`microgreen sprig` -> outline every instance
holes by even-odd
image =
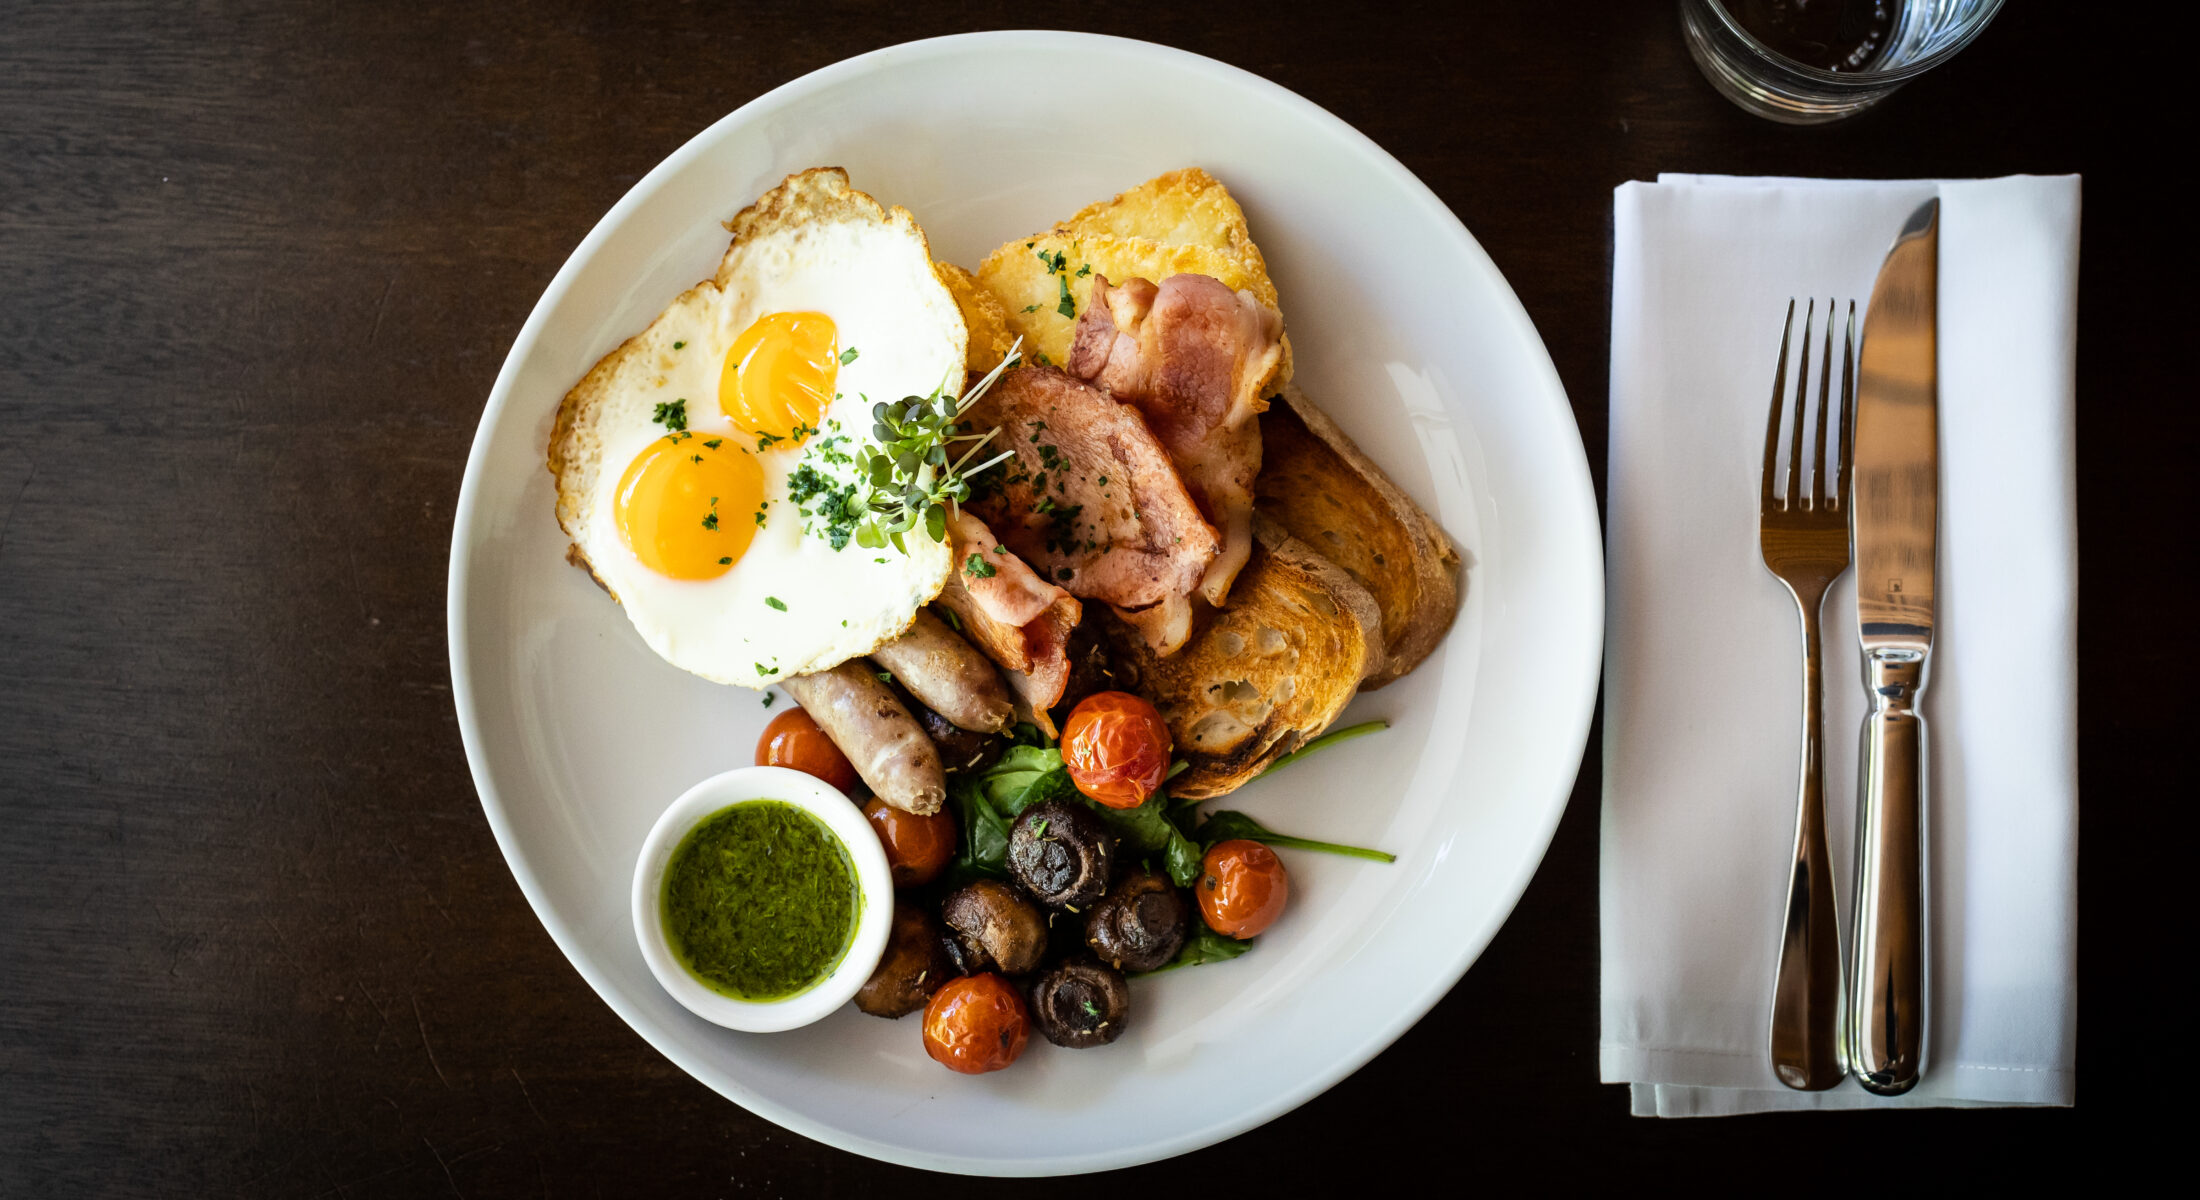
[[[948,509],[970,497],[970,479],[1014,455],[1008,449],[974,466],[967,465],[998,430],[977,434],[963,433],[960,419],[1019,358],[1020,340],[1000,364],[959,397],[949,392],[945,384],[929,396],[910,396],[897,403],[873,404],[875,444],[860,446],[852,452],[858,485],[869,490],[857,498],[859,510],[869,514],[856,528],[855,539],[861,547],[876,549],[890,543],[906,554],[905,534],[921,525],[933,542],[945,541]],[[971,442],[958,458],[949,459],[952,446]]]

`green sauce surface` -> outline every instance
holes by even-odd
[[[817,817],[782,800],[756,800],[735,804],[705,819],[682,840],[668,861],[662,898],[665,926],[673,953],[695,978],[719,993],[744,1001],[769,1002],[798,994],[818,984],[837,967],[852,942],[862,901],[854,867],[841,840]]]

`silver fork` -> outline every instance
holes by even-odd
[[[1787,470],[1783,487],[1777,467],[1793,320],[1792,298],[1786,313],[1767,429],[1760,499],[1760,544],[1765,567],[1789,589],[1800,609],[1803,638],[1803,729],[1797,823],[1771,1020],[1770,1052],[1776,1076],[1789,1088],[1824,1091],[1844,1079],[1845,1056],[1839,1032],[1843,988],[1824,805],[1822,668],[1820,614],[1825,591],[1849,566],[1850,433],[1853,427],[1855,305],[1849,304],[1842,357],[1838,463],[1830,495],[1827,437],[1836,303],[1830,300],[1822,351],[1810,492],[1803,494],[1804,446],[1815,299],[1806,309],[1796,375]]]

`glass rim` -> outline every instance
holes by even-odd
[[[1836,72],[1810,66],[1770,48],[1747,29],[1728,11],[1725,0],[1703,0],[1704,6],[1715,13],[1725,29],[1752,51],[1807,79],[1820,83],[1855,86],[1883,82],[1902,82],[1928,71],[1961,51],[1998,15],[2004,0],[1980,0],[1978,11],[1959,37],[1932,53],[1893,69],[1850,72]]]

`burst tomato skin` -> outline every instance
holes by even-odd
[[[952,859],[956,850],[957,828],[954,816],[946,809],[930,815],[918,815],[894,808],[875,797],[863,803],[862,810],[882,843],[890,866],[894,887],[910,887],[929,883],[943,871]]]
[[[976,1075],[1009,1067],[1020,1055],[1028,1040],[1031,1022],[1028,1007],[1020,989],[997,974],[986,973],[954,979],[937,990],[925,1009],[922,1033],[926,1051],[934,1060],[959,1073]]]
[[[1152,704],[1128,692],[1110,691],[1089,696],[1073,709],[1064,726],[1060,749],[1072,781],[1083,794],[1104,805],[1119,809],[1137,808],[1165,783],[1173,746],[1167,724]]]
[[[1204,920],[1215,931],[1240,940],[1254,937],[1267,929],[1283,912],[1289,896],[1289,878],[1281,861],[1269,847],[1251,839],[1236,839],[1218,843],[1204,854],[1199,877],[1193,887]]]
[[[769,722],[757,745],[755,759],[757,765],[782,766],[808,773],[844,792],[852,791],[858,783],[857,772],[843,752],[803,709],[793,708],[781,713]]]

